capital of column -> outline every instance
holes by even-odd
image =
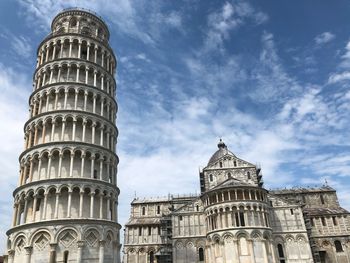
[[[78,248],[83,248],[85,245],[85,241],[84,241],[80,240],[82,241],[77,241],[77,244]]]
[[[104,240],[100,240],[99,242],[99,246],[102,247],[104,247],[106,243],[106,241]]]
[[[50,247],[51,251],[55,251],[57,247],[58,244],[56,243],[50,243]]]
[[[28,246],[24,247],[24,248],[26,252],[26,256],[27,255],[31,254],[33,247],[31,246]]]
[[[9,257],[13,257],[15,254],[15,250],[13,249],[8,250],[7,252],[9,256]]]

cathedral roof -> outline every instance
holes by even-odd
[[[305,207],[304,212],[307,213],[312,216],[330,215],[341,214],[349,214],[349,212],[345,209],[341,207],[336,207],[326,208],[321,207],[317,208],[306,208]]]
[[[136,225],[159,225],[160,223],[160,217],[146,217],[144,218],[133,218],[129,220],[126,224],[127,226]]]
[[[221,138],[220,140],[217,146],[218,146],[219,149],[213,154],[208,163],[208,165],[210,165],[214,163],[223,157],[223,156],[228,155],[233,156],[231,157],[236,157],[231,151],[230,152],[224,142],[223,142]]]

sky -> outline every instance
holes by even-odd
[[[322,186],[326,183],[337,190],[341,205],[350,210],[350,88],[350,2],[343,0],[334,1],[272,0],[260,1],[232,0],[222,1],[176,0],[92,0],[88,1],[70,0],[0,0],[0,137],[2,141],[0,149],[0,184],[2,189],[0,199],[0,252],[5,250],[6,231],[10,226],[13,209],[12,193],[17,185],[19,173],[18,155],[23,151],[23,126],[28,117],[28,98],[32,90],[32,78],[35,67],[37,46],[49,34],[51,19],[64,8],[77,6],[90,9],[98,13],[107,23],[111,33],[110,44],[118,58],[117,75],[117,100],[119,107],[117,115],[118,136],[117,151],[120,161],[118,168],[118,186],[121,192],[119,199],[119,221],[123,226],[129,217],[130,203],[134,197],[153,197],[177,194],[199,193],[199,168],[205,167],[212,154],[216,151],[219,138],[223,139],[231,151],[244,160],[261,165],[266,189]]]

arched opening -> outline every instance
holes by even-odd
[[[280,261],[280,263],[284,263],[286,262],[285,259],[283,246],[282,244],[278,244],[277,246],[279,259]]]
[[[335,249],[336,247],[336,252],[343,252],[343,248],[341,242],[339,240],[335,240],[337,241],[334,241]]]
[[[150,263],[154,263],[154,253],[152,250],[149,254],[149,261]]]
[[[213,175],[211,173],[209,176],[209,179],[212,183],[213,179]]]
[[[69,251],[64,251],[63,261],[64,263],[68,263]]]
[[[145,210],[146,211],[144,206],[143,208],[142,206],[142,215],[145,215],[146,214]]]
[[[198,253],[199,261],[204,261],[204,249],[203,248],[199,248]]]

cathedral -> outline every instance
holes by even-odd
[[[264,188],[262,175],[260,167],[241,159],[231,152],[221,139],[217,150],[211,157],[207,165],[199,174],[200,194],[196,196],[188,196],[170,195],[166,198],[134,199],[131,204],[131,215],[125,227],[124,248],[124,263],[239,263],[350,263],[350,213],[340,206],[334,189],[326,185],[318,188],[298,188],[269,191]]]

